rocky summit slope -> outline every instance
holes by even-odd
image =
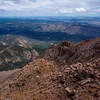
[[[5,86],[1,88],[0,93],[0,100],[48,100],[100,100],[100,63],[99,50],[100,52],[99,45],[99,41],[100,39],[96,39],[94,40],[84,41],[80,43],[76,43],[64,42],[60,44],[57,47],[56,45],[50,48],[46,53],[44,57],[44,58],[33,60],[35,61],[31,62],[19,71],[13,79]],[[59,48],[60,46],[60,50]]]
[[[79,62],[87,62],[97,58],[100,58],[100,38],[99,38],[92,40],[88,40],[81,42],[77,43],[67,42],[63,42],[58,45],[56,45],[52,46],[49,50],[48,49],[44,56],[45,59],[52,60],[56,62],[57,64],[62,65],[71,64]]]
[[[0,91],[0,97],[1,97],[0,99],[3,100],[7,99],[12,100],[29,100],[27,99],[32,100],[65,100],[65,94],[63,90],[63,88],[56,79],[59,73],[58,69],[54,63],[53,62],[49,62],[43,59],[39,59],[31,63],[24,68],[23,69],[11,82],[8,87],[4,88],[4,90]]]

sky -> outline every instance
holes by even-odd
[[[74,15],[83,16],[89,16],[87,15],[92,16],[100,16],[100,0],[0,0],[0,16],[71,16],[69,15],[76,16]]]

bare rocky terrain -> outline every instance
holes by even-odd
[[[44,58],[49,60],[54,61],[59,65],[73,64],[74,63],[81,62],[81,63],[90,61],[95,59],[100,58],[100,38],[98,38],[91,40],[87,40],[77,43],[67,42],[65,41],[59,44],[60,45],[55,45],[48,49],[44,55]]]
[[[28,64],[18,72],[16,74],[13,79],[0,89],[0,100],[48,100],[100,100],[100,38],[96,38],[98,39],[84,41],[79,43],[63,42],[58,45],[53,45],[50,49],[46,51],[43,58],[40,58],[36,59]]]

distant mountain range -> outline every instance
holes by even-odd
[[[24,19],[18,18],[0,18],[0,35],[8,34],[19,35],[25,36],[30,38],[45,41],[60,41],[65,40],[70,41],[74,41],[76,42],[93,38],[100,37],[100,19],[95,17],[93,18],[80,18],[76,19],[66,18],[59,19],[55,18],[46,18],[42,19],[37,18],[37,19],[28,18]]]

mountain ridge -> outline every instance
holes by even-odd
[[[49,60],[53,60],[57,62],[58,63],[62,62],[60,63],[65,64],[63,63],[68,64],[70,64],[80,62],[85,62],[96,58],[100,58],[100,50],[99,52],[100,44],[100,38],[96,38],[96,39],[87,40],[80,42],[77,43],[67,42],[66,41],[59,44],[60,45],[55,45],[53,46],[49,49],[48,49],[44,55],[44,58]]]

